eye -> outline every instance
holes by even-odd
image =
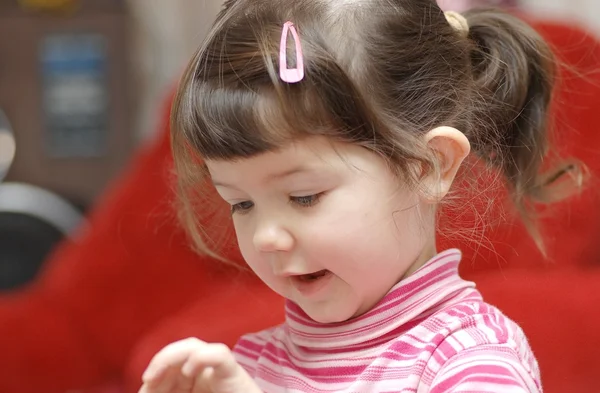
[[[315,205],[319,202],[322,195],[322,192],[321,194],[317,194],[305,196],[301,196],[295,197],[294,196],[290,197],[290,201],[295,204],[301,207],[310,207]]]
[[[250,210],[254,205],[254,203],[250,201],[245,201],[231,205],[231,213],[233,214],[237,213],[240,214],[244,214],[249,212]]]

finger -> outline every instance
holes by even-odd
[[[166,372],[171,367],[180,368],[187,360],[189,355],[200,348],[204,343],[197,339],[191,338],[176,342],[165,347],[154,356],[141,379],[145,382],[160,379],[162,373]]]
[[[194,385],[195,381],[193,377],[188,377],[182,374],[180,370],[178,370],[178,373],[175,379],[176,383],[167,393],[188,393],[192,392]]]
[[[207,367],[203,371],[197,375],[195,379],[193,389],[192,387],[191,393],[204,393],[212,391],[208,382],[212,376],[213,371],[215,370],[211,367]]]
[[[180,368],[167,367],[160,377],[156,379],[152,379],[144,384],[145,388],[144,393],[172,393],[180,391],[179,387],[185,382],[181,380],[182,375],[181,375]]]
[[[157,365],[152,367],[152,371],[149,367],[144,373],[142,379],[144,383],[148,387],[152,387],[156,386],[164,380],[168,372],[170,367],[167,365]]]
[[[191,353],[181,370],[184,375],[191,377],[196,375],[204,369],[208,367],[214,368],[214,377],[219,378],[228,378],[235,375],[239,371],[239,367],[230,349],[225,344],[209,344],[203,343],[197,351]]]

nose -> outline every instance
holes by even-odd
[[[256,229],[253,240],[256,250],[260,252],[267,252],[290,251],[294,245],[294,238],[290,231],[275,222],[262,222]]]

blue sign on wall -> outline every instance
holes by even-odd
[[[105,154],[107,147],[107,140],[109,125],[109,95],[107,83],[107,50],[105,37],[97,34],[56,34],[43,38],[40,49],[43,86],[42,102],[46,137],[45,141],[46,151],[49,156],[66,158],[77,157],[96,157]]]

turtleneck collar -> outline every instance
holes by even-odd
[[[387,341],[388,336],[398,336],[443,306],[458,293],[464,294],[466,288],[474,288],[475,284],[461,279],[458,272],[458,266],[461,259],[461,252],[456,249],[450,249],[435,256],[414,273],[397,284],[368,312],[358,317],[340,323],[324,324],[316,322],[306,315],[299,306],[289,301],[286,304],[286,325],[293,344],[311,350],[356,349],[357,346],[370,345],[381,340]]]

